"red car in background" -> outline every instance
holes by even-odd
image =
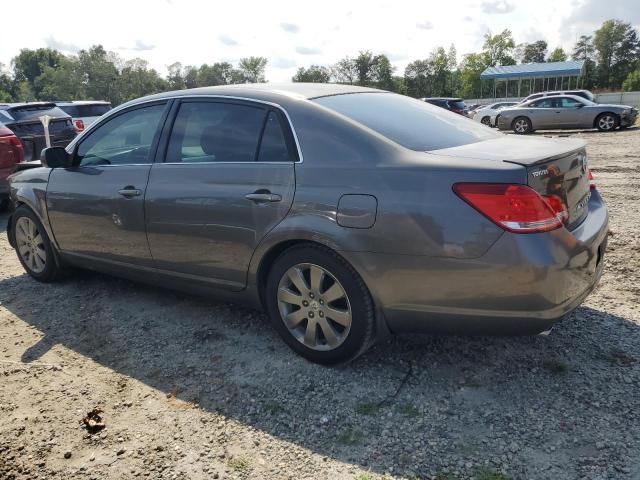
[[[13,172],[16,165],[24,160],[24,151],[22,142],[13,132],[0,122],[0,211],[5,210],[9,203],[9,184],[7,178]]]

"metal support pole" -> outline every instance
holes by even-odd
[[[519,100],[521,97],[521,78],[519,78],[518,83],[518,85],[517,96]]]

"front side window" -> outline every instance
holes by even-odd
[[[119,165],[143,164],[152,163],[150,150],[165,108],[165,104],[157,104],[150,106],[134,109],[116,116],[98,127],[84,140],[79,145],[76,155],[76,161],[79,166]]]
[[[419,151],[429,151],[453,147],[501,137],[501,133],[496,133],[477,122],[443,109],[437,108],[425,102],[402,95],[390,93],[355,93],[315,98],[315,102],[349,118],[377,132],[391,140],[409,149]]]
[[[261,107],[219,102],[186,102],[181,105],[175,120],[168,147],[166,161],[170,163],[233,162],[250,162],[255,161],[258,144],[264,123],[266,110]]]

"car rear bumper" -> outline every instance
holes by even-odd
[[[572,231],[561,229],[541,234],[522,234],[504,233],[484,256],[474,259],[439,258],[361,253],[348,255],[362,275],[392,332],[411,332],[506,335],[539,333],[545,330],[579,305],[594,288],[602,274],[608,229],[608,216],[606,207],[595,190],[589,202],[590,213],[584,222]]]

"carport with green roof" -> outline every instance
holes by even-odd
[[[500,82],[504,82],[505,97],[509,97],[509,81],[513,91],[517,87],[517,97],[525,96],[523,92],[523,83],[525,83],[527,95],[540,91],[581,88],[584,81],[584,74],[585,64],[584,60],[574,60],[572,61],[535,63],[489,67],[480,75],[481,85],[485,81],[493,81],[493,97],[497,99],[497,93]]]

